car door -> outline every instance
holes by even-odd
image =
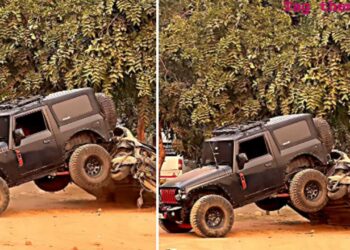
[[[260,133],[244,139],[238,141],[237,154],[244,153],[247,155],[248,160],[240,170],[239,165],[238,167],[237,158],[235,164],[237,168],[237,172],[240,176],[242,180],[246,184],[246,188],[243,191],[245,199],[253,198],[254,196],[258,196],[259,194],[268,193],[276,187],[280,185],[281,180],[277,180],[281,177],[279,176],[278,171],[277,165],[272,154],[265,133]]]
[[[14,150],[23,158],[23,165],[19,167],[19,171],[22,176],[30,175],[31,173],[41,169],[49,168],[56,165],[60,160],[61,155],[57,146],[56,140],[47,121],[45,114],[45,110],[42,108],[32,110],[26,113],[23,113],[14,117],[14,129],[22,129],[25,136],[18,145],[14,145]]]

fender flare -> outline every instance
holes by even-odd
[[[88,128],[90,129],[83,128],[83,129],[78,130],[73,134],[65,141],[63,145],[63,149],[66,154],[68,153],[69,154],[65,156],[68,157],[69,157],[72,152],[72,150],[76,148],[76,146],[82,145],[73,140],[76,136],[78,139],[79,135],[93,135],[97,140],[102,140],[102,142],[107,142],[107,140],[97,131],[93,129]],[[84,142],[89,143],[92,141],[87,140]]]
[[[300,153],[296,155],[292,158],[290,159],[288,163],[290,163],[297,158],[307,156],[305,157],[310,157],[314,158],[318,161],[323,164],[325,164],[328,162],[323,162],[321,158],[317,155],[310,152],[304,152]]]
[[[65,141],[64,145],[66,146],[73,138],[79,136],[79,135],[88,134],[92,134],[98,141],[98,139],[102,139],[103,142],[107,142],[108,140],[101,135],[98,131],[90,128],[83,128],[76,131]]]
[[[83,128],[81,129],[80,129],[74,132],[74,134],[68,138],[70,139],[66,140],[68,141],[78,134],[89,133],[93,133],[91,134],[98,136],[96,137],[102,138],[106,143],[108,140],[108,138],[105,138],[98,130],[91,128]]]
[[[297,169],[299,168],[295,167],[291,167],[290,165],[291,163],[299,158],[303,158],[304,157],[309,159],[310,158],[311,158],[317,161],[322,164],[326,164],[326,162],[324,162],[316,155],[312,153],[308,152],[303,152],[294,156],[290,159],[286,165],[286,170],[287,175],[292,173]]]
[[[197,193],[202,193],[208,191],[218,194],[220,194],[224,196],[231,204],[235,204],[234,200],[232,196],[228,190],[223,186],[220,184],[216,183],[212,183],[203,186],[192,189],[190,189],[188,193],[190,197],[191,196]]]

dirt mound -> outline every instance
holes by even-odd
[[[137,207],[136,202],[139,196],[141,187],[138,182],[131,177],[130,177],[118,182],[111,181],[108,186],[107,186],[98,190],[99,191],[83,189],[87,192],[95,196],[98,201],[107,202],[115,202],[120,206],[133,208]],[[156,197],[153,193],[143,192],[144,206],[142,207],[150,207],[155,206]]]

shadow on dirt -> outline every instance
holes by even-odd
[[[36,213],[41,211],[46,212],[53,212],[60,210],[70,210],[70,212],[74,212],[89,211],[99,213],[99,211],[108,210],[128,210],[144,212],[145,211],[150,211],[150,209],[155,209],[155,199],[153,195],[148,193],[144,193],[144,204],[142,208],[138,210],[136,203],[137,199],[139,196],[139,189],[135,187],[130,188],[122,187],[116,191],[113,201],[104,201],[96,199],[95,197],[87,193],[75,185],[71,184],[63,191],[52,193],[43,192],[31,183],[28,183],[14,188],[10,190],[11,197],[9,209],[3,215],[7,217],[12,216],[17,216],[22,213]]]

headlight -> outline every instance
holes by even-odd
[[[182,200],[181,199],[181,194],[179,193],[175,195],[175,199],[178,201]]]
[[[184,191],[179,190],[177,194],[175,195],[175,199],[178,201],[185,200],[187,197],[187,195],[182,192]]]

